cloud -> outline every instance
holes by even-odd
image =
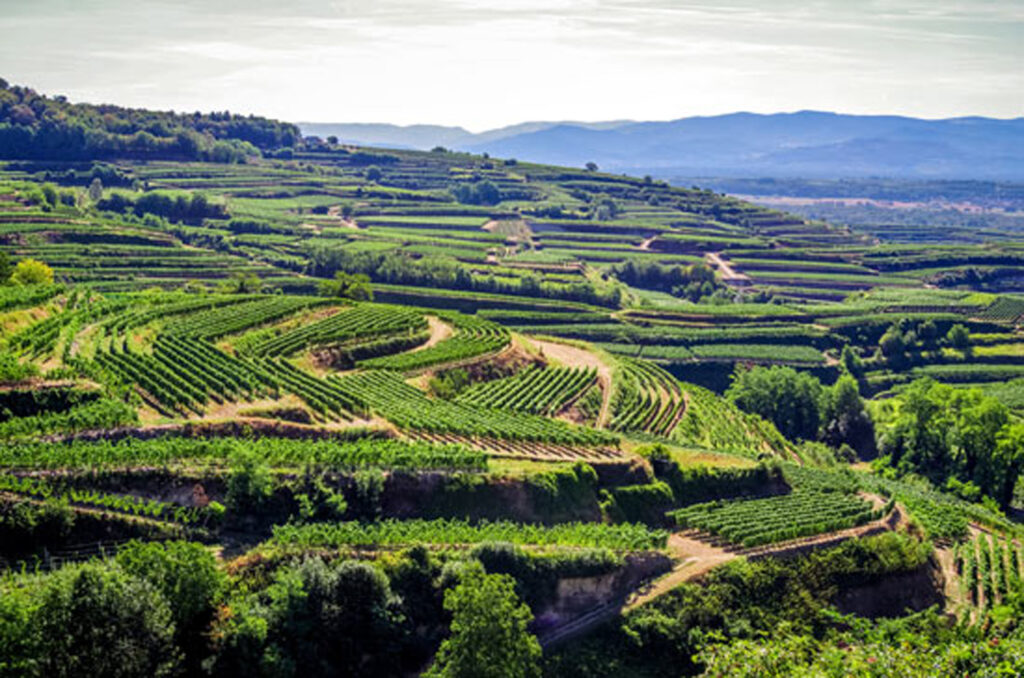
[[[1021,115],[1024,87],[1024,6],[1012,0],[873,0],[857,3],[841,0],[722,0],[288,0],[96,0],[72,3],[65,0],[37,0],[12,5],[0,17],[0,58],[7,79],[87,99],[187,110],[227,108],[294,119],[441,122],[479,128],[528,119],[668,118],[742,110],[769,111],[808,108],[937,116],[970,114]]]

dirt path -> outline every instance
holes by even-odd
[[[602,406],[596,422],[596,428],[603,428],[609,417],[611,402],[612,369],[595,354],[585,349],[552,341],[536,339],[531,337],[529,341],[541,351],[546,358],[557,362],[567,367],[579,367],[597,370],[598,384],[602,391]]]
[[[658,235],[659,234],[655,234],[643,240],[639,247],[640,250],[649,251],[653,242],[657,239]]]
[[[668,540],[668,548],[672,556],[679,559],[678,564],[668,573],[634,592],[627,601],[624,610],[630,610],[645,604],[667,593],[685,582],[701,576],[714,568],[738,557],[737,553],[731,553],[722,548],[680,533],[673,533]]]
[[[430,333],[430,337],[425,343],[410,350],[410,353],[424,350],[432,347],[454,335],[454,329],[449,325],[445,323],[435,316],[426,316]]]
[[[714,568],[740,557],[755,559],[773,556],[792,554],[832,546],[849,539],[873,535],[888,530],[895,530],[904,522],[903,513],[898,509],[881,519],[856,527],[748,549],[723,547],[713,539],[696,531],[690,531],[671,534],[667,544],[671,556],[679,562],[670,572],[637,591],[628,599],[625,609],[633,609],[669,592],[684,582],[698,578]],[[867,499],[874,501],[879,499],[868,494]]]
[[[341,206],[336,205],[329,207],[327,215],[336,218],[341,226],[342,226],[354,229],[358,229],[357,223],[352,219],[345,219],[341,214]],[[313,224],[312,226],[319,232],[320,228]]]
[[[944,582],[943,595],[950,604],[950,608],[959,616],[960,611],[971,608],[970,596],[965,597],[960,578],[956,571],[956,566],[953,551],[947,547],[936,547],[935,556],[943,576]],[[976,619],[976,610],[971,610],[972,621]]]
[[[737,273],[727,261],[723,259],[719,253],[709,252],[705,255],[708,260],[721,274],[721,276],[725,282],[741,282],[749,284],[751,279],[745,274],[741,273]]]

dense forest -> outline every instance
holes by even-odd
[[[293,146],[302,140],[296,125],[254,116],[242,116],[227,112],[206,114],[163,112],[124,108],[118,106],[71,103],[63,96],[48,97],[26,87],[13,86],[0,77],[0,157],[7,159],[76,160],[124,157],[147,159],[202,160],[224,163],[238,162],[262,152]]]

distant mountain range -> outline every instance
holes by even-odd
[[[808,111],[766,115],[741,113],[708,117],[693,117],[663,122],[614,121],[594,123],[566,122],[530,122],[475,134],[458,127],[417,125],[298,123],[304,134],[324,137],[334,135],[344,142],[398,148],[429,149],[436,146],[545,163],[578,166],[594,161],[605,171],[652,175],[663,178],[699,176],[849,177],[942,178],[1024,180],[1024,118],[1006,120],[978,117],[932,120],[895,116],[864,116]]]

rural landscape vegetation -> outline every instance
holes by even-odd
[[[1009,181],[862,178],[840,181],[662,178],[605,171],[593,160],[567,167],[456,149],[361,145],[273,119],[225,112],[175,113],[85,103],[0,81],[0,676],[580,676],[996,676],[1024,672],[1024,333],[1024,188]]]

